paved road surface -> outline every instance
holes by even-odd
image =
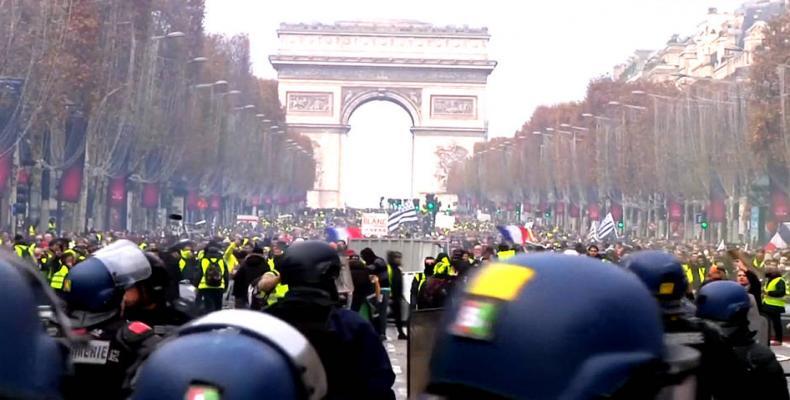
[[[389,355],[392,366],[396,376],[395,384],[393,388],[395,392],[397,400],[407,400],[407,341],[403,340],[397,340],[397,332],[394,326],[389,326],[387,333],[388,340],[384,343],[386,349]]]

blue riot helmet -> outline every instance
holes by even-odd
[[[747,292],[744,287],[737,283],[732,281],[715,281],[702,286],[699,290],[697,296],[697,317],[713,321],[724,323],[738,323],[746,321],[749,308],[750,308],[750,300]]]
[[[119,240],[103,248],[84,261],[73,267],[69,272],[64,282],[63,290],[73,323],[77,327],[83,327],[93,325],[115,316],[120,307],[125,290],[131,287],[137,282],[147,278],[151,275],[151,267],[144,253],[133,242],[126,240]]]
[[[658,301],[665,312],[681,312],[681,302],[685,295],[688,288],[688,284],[681,263],[674,255],[662,251],[646,250],[627,255],[621,264],[624,268],[632,272],[639,278]]]
[[[28,399],[51,398],[60,398],[59,390],[61,378],[68,368],[67,356],[68,352],[67,339],[57,340],[47,335],[39,315],[39,307],[47,308],[49,317],[57,319],[68,327],[68,321],[60,310],[58,301],[38,272],[34,270],[20,259],[4,254],[0,256],[0,317],[6,324],[5,329],[0,330],[0,398]]]
[[[431,361],[427,393],[447,398],[582,399],[600,398],[651,398],[664,386],[671,367],[665,358],[670,353],[663,343],[663,328],[657,303],[637,278],[615,266],[592,258],[546,253],[519,256],[481,268],[456,295],[443,318]],[[485,368],[470,368],[477,365]]]
[[[136,400],[178,400],[203,398],[207,399],[242,400],[258,398],[311,400],[323,398],[326,394],[327,386],[326,376],[318,354],[304,337],[294,328],[273,316],[248,310],[224,310],[209,314],[180,328],[173,337],[163,342],[141,367],[133,382],[134,390],[131,399]]]

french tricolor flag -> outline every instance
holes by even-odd
[[[506,241],[511,242],[517,244],[523,244],[529,241],[535,241],[535,238],[531,230],[527,228],[522,226],[512,225],[506,225],[504,226],[497,226],[498,231],[500,232]]]
[[[790,243],[790,223],[782,223],[777,230],[776,234],[772,238],[769,242],[764,248],[766,251],[773,252],[779,250],[786,249]]]
[[[359,239],[363,238],[360,228],[356,227],[330,227],[326,228],[327,240],[332,242],[341,241],[341,240],[347,242],[351,239]]]

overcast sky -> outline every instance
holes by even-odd
[[[276,49],[276,29],[281,22],[333,22],[337,20],[410,19],[445,25],[487,26],[491,34],[490,57],[500,63],[489,80],[489,106],[490,135],[495,136],[511,136],[529,116],[537,105],[581,99],[591,78],[610,72],[614,65],[623,61],[636,49],[659,49],[673,33],[690,34],[703,18],[709,6],[732,12],[744,1],[738,0],[490,0],[483,1],[447,0],[291,0],[283,1],[247,0],[207,0],[206,28],[209,32],[246,33],[251,37],[255,73],[263,77],[276,77],[266,58]]]

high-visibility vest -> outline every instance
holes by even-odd
[[[56,231],[56,223],[51,221],[49,222],[48,223],[48,231],[52,232]]]
[[[423,285],[426,281],[427,280],[426,276],[424,272],[420,272],[415,275],[414,279],[418,282],[417,292],[419,293],[420,290]]]
[[[757,259],[755,258],[753,258],[752,263],[753,267],[757,269],[762,269],[764,268],[765,260],[764,260],[758,263]]]
[[[454,268],[446,257],[444,257],[435,264],[434,271],[435,275],[444,275],[444,274],[452,276],[458,275]]]
[[[13,246],[14,250],[18,257],[23,258],[25,258],[29,253],[29,247],[23,244],[16,244]]]
[[[692,285],[694,281],[694,276],[693,272],[691,268],[688,264],[682,264],[682,268],[687,280],[688,284]]]
[[[773,279],[766,283],[765,288],[766,295],[763,298],[763,303],[767,305],[775,306],[784,308],[785,304],[784,297],[773,297],[767,294],[770,292],[776,290],[778,283],[782,280],[781,276]]]
[[[704,266],[702,267],[698,267],[698,270],[699,282],[704,282],[707,276],[707,270]]]
[[[187,260],[182,257],[182,258],[179,259],[179,269],[182,273],[187,264]]]
[[[267,305],[272,305],[280,299],[284,297],[289,290],[289,286],[286,284],[278,283],[273,292],[269,296],[267,300]],[[274,264],[272,259],[268,259],[268,263],[272,272],[279,277],[281,273],[274,268]]]
[[[517,254],[515,250],[506,250],[504,251],[500,251],[497,255],[498,260],[503,261],[513,257]]]
[[[202,275],[201,280],[199,284],[198,289],[224,289],[226,285],[224,275],[225,277],[226,267],[225,262],[220,258],[216,258],[212,257],[210,258],[202,258],[201,261]],[[211,264],[215,264],[219,266],[222,277],[220,286],[210,286],[206,284],[206,272],[208,268]]]
[[[55,273],[52,276],[50,283],[51,287],[56,290],[62,290],[64,282],[69,271],[68,267],[64,265]]]
[[[28,229],[28,234],[31,238],[35,236],[37,232],[36,233],[36,228],[32,225],[30,225]]]

